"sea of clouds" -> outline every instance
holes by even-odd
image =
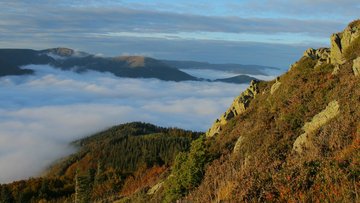
[[[132,121],[141,121],[167,127],[176,127],[199,131],[206,131],[215,119],[228,108],[234,98],[249,85],[189,81],[185,82],[168,82],[155,79],[139,79],[119,78],[109,73],[89,72],[80,74],[69,71],[64,71],[45,65],[30,65],[25,67],[36,70],[36,75],[20,76],[9,76],[0,78],[0,183],[13,181],[39,175],[48,166],[57,159],[71,153],[75,150],[68,145],[72,141],[105,129],[111,126]]]

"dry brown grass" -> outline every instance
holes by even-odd
[[[226,201],[251,202],[319,202],[323,201],[336,202],[353,202],[359,200],[359,158],[360,152],[359,148],[360,92],[360,79],[355,77],[351,71],[351,63],[345,64],[337,76],[331,74],[333,66],[325,65],[313,69],[316,61],[306,58],[302,58],[297,66],[279,78],[282,84],[275,94],[271,95],[268,91],[258,96],[244,114],[230,122],[219,136],[209,141],[211,151],[222,153],[221,158],[212,162],[208,167],[202,184],[189,195],[188,199],[195,202]],[[331,121],[312,134],[312,146],[301,157],[292,151],[293,142],[302,132],[302,126],[325,107],[331,100],[338,100],[340,104],[341,115]],[[232,147],[240,135],[244,137],[243,143],[237,155],[232,154]],[[261,91],[268,89],[272,83],[263,84]]]

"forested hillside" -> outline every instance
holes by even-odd
[[[167,174],[170,166],[173,162],[176,155],[180,152],[184,152],[189,150],[190,144],[193,139],[199,137],[199,133],[172,128],[163,128],[144,123],[130,123],[113,127],[107,130],[94,135],[74,142],[73,144],[79,148],[78,152],[70,156],[65,158],[52,166],[44,177],[40,178],[35,178],[25,181],[17,181],[13,183],[5,185],[1,185],[1,202],[31,202],[46,201],[61,202],[65,201],[70,202],[77,200],[77,202],[88,202],[97,200],[112,199],[117,199],[153,184]]]

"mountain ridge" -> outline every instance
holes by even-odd
[[[269,66],[253,65],[249,65],[239,64],[229,63],[215,64],[206,62],[190,61],[167,60],[166,60],[161,60],[165,63],[179,69],[206,69],[217,70],[221,69],[222,70],[240,74],[261,75],[267,75],[267,73],[263,70],[270,69],[275,70],[279,70],[279,68]]]
[[[29,49],[0,49],[0,59],[4,61],[13,66],[18,70],[22,66],[32,64],[47,64],[65,70],[72,70],[76,66],[76,71],[81,72],[88,70],[93,70],[103,72],[110,72],[119,77],[142,78],[156,78],[167,81],[174,81],[197,80],[197,78],[192,76],[177,69],[170,67],[155,59],[147,58],[142,59],[147,62],[142,64],[129,63],[128,58],[110,57],[100,57],[82,52],[78,52],[68,48],[53,48],[38,51]],[[8,67],[9,66],[0,66],[0,71],[5,73]],[[135,59],[140,57],[131,57]]]
[[[104,72],[109,72],[119,77],[142,78],[155,78],[166,81],[205,81],[214,82],[247,83],[255,78],[242,74],[251,73],[266,74],[258,70],[266,68],[262,66],[245,66],[232,64],[232,70],[241,70],[241,74],[232,78],[221,78],[214,80],[209,80],[193,76],[180,70],[166,61],[143,56],[128,56],[106,57],[94,55],[85,52],[77,51],[69,48],[59,47],[36,51],[31,49],[0,49],[0,76],[13,75],[33,74],[34,71],[21,69],[22,66],[33,64],[37,65],[41,64],[46,65],[46,64],[64,70],[74,70],[79,73],[89,70]],[[219,64],[221,66],[228,67],[223,64]],[[180,61],[176,61],[176,63],[183,63]],[[229,71],[227,67],[224,71]],[[253,67],[257,67],[253,70],[251,68]],[[214,64],[209,64],[207,65],[211,66]]]

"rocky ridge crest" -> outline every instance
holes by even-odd
[[[220,118],[216,120],[210,129],[206,132],[206,136],[211,137],[218,134],[222,130],[222,126],[228,123],[228,121],[237,116],[241,114],[247,109],[251,102],[259,92],[259,88],[258,85],[260,81],[256,80],[252,80],[249,87],[237,97],[234,100],[230,107]]]
[[[304,57],[308,57],[314,60],[317,60],[317,62],[314,68],[315,68],[323,64],[330,64],[334,65],[334,75],[339,71],[339,67],[347,62],[346,55],[348,50],[355,41],[359,40],[360,36],[360,20],[356,20],[351,23],[341,32],[332,34],[330,38],[330,42],[331,46],[330,48],[322,48],[316,49],[310,48],[305,51],[303,55]],[[353,70],[355,75],[357,75],[358,68],[358,61],[360,61],[359,57],[353,61],[354,66]],[[292,65],[293,67],[296,63]]]
[[[317,48],[319,49],[309,48],[304,52],[303,57],[308,57],[316,61],[316,65],[313,67],[316,68],[325,64],[330,64],[334,65],[334,69],[333,74],[337,74],[340,70],[340,66],[346,62],[345,52],[356,40],[360,38],[360,20],[356,20],[351,23],[345,28],[343,32],[335,33],[330,37],[331,47],[329,48]],[[211,137],[215,135],[219,134],[225,124],[234,117],[239,115],[243,113],[248,107],[251,101],[259,92],[258,83],[260,81],[252,81],[249,88],[244,91],[241,95],[236,98],[228,109],[221,117],[216,120],[206,133],[206,136]],[[355,75],[360,75],[360,57],[353,60],[353,71]],[[280,78],[277,78],[271,88],[271,94],[274,94],[277,89],[281,86]],[[297,66],[297,62],[291,65],[289,72],[292,68]]]

